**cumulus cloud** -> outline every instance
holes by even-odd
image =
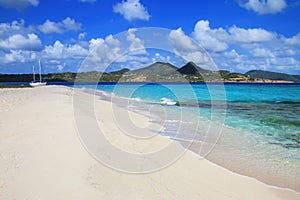
[[[164,62],[173,63],[173,62],[170,55],[164,56],[157,52],[157,54],[156,52],[152,58],[152,63],[157,62]]]
[[[124,0],[120,3],[117,3],[117,4],[113,6],[113,11],[122,15],[125,19],[129,21],[140,20],[144,20],[148,21],[150,18],[150,16],[148,12],[144,6],[140,3],[140,0],[128,0],[124,1]]]
[[[192,33],[187,34],[180,28],[170,31],[166,40],[171,47],[172,53],[179,57],[168,57],[164,54],[157,53],[153,55],[151,50],[149,55],[144,43],[148,44],[148,41],[138,37],[140,35],[137,29],[129,29],[121,38],[110,35],[103,38],[86,39],[86,33],[78,33],[78,40],[68,44],[58,41],[50,45],[43,47],[40,39],[37,34],[43,34],[38,30],[38,26],[25,26],[24,20],[20,20],[9,23],[0,23],[0,63],[6,64],[20,62],[24,63],[36,61],[37,57],[43,59],[46,66],[54,70],[69,70],[78,65],[87,57],[85,71],[92,70],[106,70],[102,67],[108,66],[112,62],[114,63],[113,67],[126,67],[132,69],[157,61],[174,62],[179,58],[189,61],[193,61],[200,66],[216,70],[215,66],[210,66],[211,62],[209,57],[205,50],[207,50],[219,68],[227,70],[245,72],[251,69],[275,70],[283,69],[294,70],[291,73],[299,72],[300,65],[299,62],[300,33],[290,37],[286,37],[277,33],[260,28],[244,28],[235,26],[223,27],[212,27],[208,20],[201,20],[197,22]],[[67,30],[75,30],[74,24],[79,24],[70,18],[58,22],[54,22],[52,32],[59,32]]]
[[[89,41],[89,54],[85,60],[84,65],[81,70],[85,71],[92,70],[97,70],[104,71],[106,66],[121,56],[122,54],[120,51],[120,46],[121,42],[113,37],[112,35],[108,35],[105,39],[99,38],[94,38]]]
[[[16,34],[20,34],[25,35],[33,32],[34,28],[30,27],[25,27],[25,22],[22,18],[21,20],[15,20],[11,22],[4,23],[0,23],[0,38],[6,38],[12,35]]]
[[[210,52],[221,52],[225,51],[232,45],[238,45],[244,47],[255,44],[272,41],[279,38],[276,33],[270,32],[264,29],[260,28],[251,28],[247,29],[238,27],[234,25],[230,27],[225,29],[221,27],[217,28],[211,28],[208,20],[200,20],[195,24],[194,30],[191,34],[191,37],[197,41],[204,49]]]
[[[0,48],[4,49],[5,50],[29,50],[34,51],[41,50],[42,47],[42,43],[38,36],[34,34],[29,34],[26,36],[21,35],[19,34],[15,34],[6,39],[2,40],[0,40]]]
[[[143,63],[149,63],[150,59],[148,58],[148,54],[144,45],[144,41],[136,35],[136,29],[129,29],[124,35],[125,37],[120,40],[109,34],[105,39],[101,38],[94,38],[89,41],[89,48],[90,52],[86,59],[82,68],[83,71],[94,70],[107,71],[106,66],[112,67],[109,65],[113,62],[115,67],[116,65],[126,67],[132,69],[136,68],[138,66],[142,66]]]
[[[191,51],[195,51],[199,49],[199,47],[193,43],[189,37],[183,32],[182,28],[177,28],[179,29],[173,30],[171,31],[169,35],[169,39],[174,48],[179,50],[180,48],[180,51],[190,52]]]
[[[0,0],[0,6],[7,8],[13,8],[18,10],[22,10],[28,7],[29,6],[36,6],[34,7],[38,6],[39,2],[39,0]]]
[[[43,52],[47,57],[47,58],[60,59],[70,58],[71,59],[79,58],[83,58],[88,55],[88,50],[84,49],[84,48],[77,44],[71,45],[65,45],[60,42],[61,41],[57,41],[52,45],[46,46]]]
[[[187,61],[192,61],[196,63],[197,64],[208,64],[210,60],[209,59],[208,55],[196,44],[192,42],[191,38],[186,35],[182,30],[182,28],[178,28],[177,30],[172,30],[169,35],[169,40],[174,49],[173,50],[176,55],[180,57],[181,57]]]
[[[298,35],[293,36],[290,38],[286,38],[285,41],[286,44],[295,46],[300,45],[300,33],[296,34]]]
[[[276,38],[276,34],[272,33],[261,28],[245,29],[234,26],[229,29],[229,33],[230,33],[233,40],[237,42],[243,42],[247,43],[256,42],[264,42],[269,41],[275,38]]]
[[[6,63],[4,64],[13,63],[23,63],[35,61],[37,59],[37,55],[36,52],[31,51],[15,50],[11,50],[9,53],[5,54],[3,58],[0,61],[0,63]]]
[[[90,51],[92,51],[97,47],[105,41],[101,38],[95,38],[97,39],[92,38],[89,42],[89,47]]]
[[[63,20],[59,22],[55,22],[48,20],[46,20],[43,24],[39,25],[35,25],[25,26],[25,22],[23,19],[19,20],[15,20],[11,22],[1,23],[0,24],[0,38],[2,38],[10,36],[14,34],[18,34],[25,35],[25,34],[41,32],[46,34],[55,33],[63,33],[69,31],[76,31],[80,30],[82,25],[69,17],[68,17]]]
[[[255,57],[263,57],[261,58],[273,57],[273,55],[271,51],[267,49],[263,48],[256,48],[252,51],[252,55]]]
[[[69,31],[77,31],[81,29],[81,23],[77,23],[75,20],[68,17],[66,18],[60,22],[55,22],[48,20],[45,21],[44,24],[38,26],[38,29],[42,32],[46,34],[55,33],[61,33]]]
[[[248,0],[246,3],[240,2],[240,5],[245,8],[249,10],[251,10],[259,14],[260,15],[269,14],[273,14],[281,12],[287,7],[287,4],[285,0]]]
[[[211,29],[209,25],[209,21],[205,20],[199,20],[195,26],[194,31],[192,34],[193,38],[199,42],[205,49],[218,52],[218,51],[222,51],[227,50],[228,46],[225,42],[222,41],[228,40],[229,36],[227,32],[223,28],[215,29]]]
[[[217,64],[230,70],[234,68],[234,71],[239,71],[248,70],[252,68],[261,68],[265,69],[271,67],[271,62],[266,60],[280,55],[282,56],[287,56],[287,53],[291,53],[295,52],[284,46],[284,43],[295,44],[297,40],[297,36],[290,38],[285,38],[277,34],[261,28],[250,28],[246,29],[241,27],[233,26],[226,28],[211,28],[208,20],[201,20],[197,22],[191,35],[194,40],[200,44],[200,47],[191,41],[191,39],[180,29],[174,30],[170,32],[169,38],[174,48],[175,54],[189,61],[193,61],[198,64],[209,63],[209,59],[208,54],[205,54],[201,47],[208,51],[213,57]],[[278,52],[278,54],[274,53],[272,52]]]
[[[136,30],[134,29],[129,29],[127,35],[127,39],[130,43],[129,50],[129,54],[132,55],[147,55],[147,52],[144,46],[144,42],[139,38],[135,35]]]
[[[244,55],[239,54],[235,49],[232,50],[228,52],[225,52],[224,55],[226,58],[230,59],[230,62],[235,64],[239,64],[243,62],[246,58],[246,56]]]

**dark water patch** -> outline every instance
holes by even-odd
[[[278,145],[284,147],[282,148],[291,149],[299,149],[300,148],[300,144],[298,143],[299,144],[295,143],[289,143],[285,144],[280,142],[269,142],[269,144]]]

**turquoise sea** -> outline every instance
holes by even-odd
[[[225,116],[221,119],[227,126],[248,131],[254,134],[267,138],[271,143],[279,145],[284,148],[300,148],[300,84],[226,84],[222,85],[216,84],[209,86],[205,84],[165,84],[135,84],[119,83],[117,84],[101,84],[97,86],[97,89],[108,93],[112,93],[117,96],[129,98],[137,101],[134,104],[131,100],[131,107],[140,105],[142,110],[142,105],[159,105],[169,109],[177,110],[182,112],[182,109],[188,109],[199,110],[199,115],[208,119],[216,118],[220,109]],[[77,87],[93,88],[95,86],[83,85],[77,85]]]
[[[212,83],[208,84],[170,83],[109,83],[96,85],[82,84],[77,83],[74,87],[94,89],[101,99],[108,100],[127,108],[149,116],[152,122],[159,123],[164,126],[164,130],[158,133],[179,141],[189,140],[198,141],[204,140],[203,131],[207,130],[206,124],[224,124],[223,132],[216,142],[216,148],[206,157],[216,163],[243,174],[252,176],[265,182],[283,187],[288,187],[299,191],[300,177],[300,84],[253,84],[232,83],[224,84]]]

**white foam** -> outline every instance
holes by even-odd
[[[170,99],[164,97],[160,99],[162,101],[160,103],[164,105],[176,105],[176,102]]]

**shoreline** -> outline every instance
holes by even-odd
[[[257,163],[262,164],[266,164],[261,160],[256,163],[247,163],[256,168],[253,170],[249,170],[249,166],[245,165],[241,166],[241,161],[238,159],[241,159],[241,155],[237,155],[236,152],[232,151],[229,153],[222,154],[222,156],[219,156],[220,151],[227,152],[229,149],[219,149],[218,144],[211,152],[211,153],[204,158],[217,165],[234,173],[244,176],[252,178],[261,182],[268,185],[280,188],[285,188],[300,193],[300,179],[289,177],[284,176],[284,172],[272,173],[266,169],[268,167],[255,167]],[[184,141],[182,142],[178,140],[170,138],[172,140],[178,141],[185,148],[192,152],[201,157],[197,152],[200,147],[194,147],[193,143],[190,148],[185,146]],[[223,125],[225,129],[230,132],[241,132],[241,131],[245,134],[252,134],[239,129],[234,128],[226,125]],[[105,91],[97,90],[97,92],[100,92],[98,96],[102,98],[101,100],[108,101],[107,97],[103,98],[102,92],[106,93]],[[146,113],[130,109],[132,111],[145,116],[148,117]],[[224,161],[223,157],[229,157],[232,159],[229,161]],[[126,99],[128,98],[122,97],[118,97],[121,99]],[[119,105],[121,107],[125,109],[129,109],[123,106]],[[215,150],[219,153],[214,153]],[[258,140],[263,138],[257,138]],[[270,163],[268,166],[271,167]],[[88,88],[84,90],[89,90]]]
[[[15,199],[35,197],[30,193],[30,189],[40,188],[42,190],[34,190],[39,198],[52,196],[55,200],[57,195],[64,197],[70,197],[71,193],[80,194],[77,198],[84,196],[76,188],[80,185],[84,191],[89,191],[89,199],[96,199],[96,197],[113,198],[118,192],[123,195],[128,194],[132,197],[146,197],[146,199],[170,198],[181,199],[185,197],[193,198],[198,197],[231,199],[242,198],[250,199],[257,198],[280,199],[284,198],[297,199],[300,194],[290,189],[274,188],[250,177],[241,175],[209,161],[200,159],[188,151],[174,163],[161,171],[143,175],[131,175],[120,173],[103,166],[88,155],[75,137],[74,121],[72,119],[72,88],[57,86],[47,86],[43,88],[1,90],[1,105],[1,109],[7,109],[5,118],[1,117],[0,129],[2,133],[0,143],[0,164],[0,196],[13,198],[11,192],[16,190]],[[112,140],[126,149],[135,151],[138,149],[132,149],[134,143],[127,143],[112,136]],[[100,116],[98,120],[104,129],[110,130],[113,122]],[[171,141],[165,137],[155,136],[157,146]],[[43,187],[59,179],[59,173],[65,177],[57,182],[58,186],[47,189]],[[97,106],[103,109],[110,104],[102,100],[97,101]],[[134,114],[137,120],[143,120],[148,119],[140,114]],[[36,107],[38,109],[33,111],[38,115],[34,116],[27,112]],[[51,106],[52,110],[42,111],[45,105]],[[36,179],[38,175],[42,177],[42,184]],[[253,190],[254,196],[244,194]],[[39,130],[43,125],[47,125],[48,129]],[[31,125],[36,122],[40,122],[35,128]],[[71,185],[67,184],[71,180],[75,181]],[[40,148],[41,152],[31,150]],[[62,130],[58,124],[64,125]],[[48,115],[47,121],[42,120]],[[63,164],[56,163],[59,159]],[[72,165],[76,162],[80,165]],[[15,118],[17,112],[19,117]],[[116,130],[112,132],[119,134]],[[16,100],[10,103],[9,100]],[[142,144],[141,148],[146,149]],[[59,189],[60,185],[64,190]],[[147,151],[152,150],[147,147]],[[47,153],[47,157],[42,153]],[[61,167],[51,167],[57,165]],[[49,172],[44,174],[44,170]],[[16,128],[15,123],[19,124]],[[230,180],[230,184],[226,183]]]
[[[289,178],[283,175],[287,175],[280,171],[277,173],[268,171],[267,167],[256,167],[256,165],[261,166],[266,163],[262,160],[258,161],[258,163],[250,162],[251,166],[256,168],[253,170],[249,170],[249,166],[245,165],[241,166],[241,155],[239,155],[235,152],[233,150],[220,148],[217,144],[216,147],[204,158],[217,165],[234,173],[244,176],[252,178],[261,182],[268,185],[280,188],[286,188],[296,192],[300,193],[300,179],[294,178],[289,174]],[[198,147],[193,144],[187,148],[183,141],[178,140],[170,138],[172,140],[178,141],[182,146],[192,152],[201,157],[197,152],[201,147]],[[228,131],[225,132],[242,132],[245,134],[253,134],[242,130],[225,125],[224,124],[224,128]],[[102,94],[107,92],[106,91],[97,90],[100,99],[108,102],[109,98]],[[140,111],[129,109],[132,111],[145,116],[148,117],[146,113]],[[230,157],[231,161],[225,161],[224,157]],[[259,138],[255,134],[254,136],[257,140],[261,140],[263,138]],[[118,97],[121,99],[125,99],[130,100],[130,98],[122,97]],[[223,156],[217,155],[221,152],[228,152],[226,153],[221,153]],[[124,105],[117,105],[125,109]],[[272,167],[269,162],[267,166]],[[222,133],[219,142],[220,142],[222,137]],[[238,148],[234,150],[238,152]],[[87,91],[90,89],[83,89]],[[216,151],[217,153],[213,152]]]

